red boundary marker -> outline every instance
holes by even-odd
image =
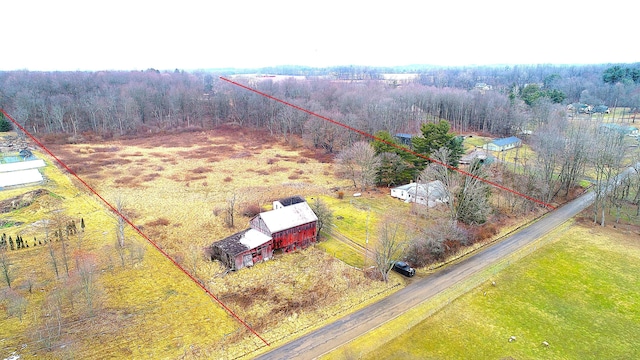
[[[9,119],[23,132],[28,136],[41,148],[57,161],[65,170],[79,181],[105,204],[113,212],[120,217],[164,256],[201,288],[207,294],[223,307],[226,311],[240,323],[249,330],[265,344],[270,347],[270,344],[219,299],[183,267],[146,235],[135,225],[81,178],[61,160],[57,157],[46,147],[6,112],[2,108],[0,111]]]
[[[250,91],[293,108],[301,111],[313,116],[329,122],[364,136],[381,142],[393,147],[440,165],[444,166],[450,169],[458,172],[464,175],[484,182],[499,189],[510,192],[516,195],[544,206],[555,211],[555,207],[547,203],[514,190],[506,187],[493,181],[483,178],[434,159],[433,159],[409,149],[377,137],[373,135],[311,111],[296,105],[267,94],[247,86],[223,77],[220,77],[220,79],[232,84]]]

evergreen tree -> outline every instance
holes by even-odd
[[[446,148],[450,150],[449,165],[457,167],[464,151],[462,143],[463,139],[450,131],[450,123],[442,119],[438,124],[432,123],[426,123],[421,126],[422,137],[413,137],[412,142],[415,151],[428,157],[429,157],[437,150],[441,148]],[[420,169],[423,169],[427,162],[422,160]]]
[[[5,118],[4,114],[0,113],[0,132],[8,132],[13,130],[11,123]]]
[[[375,140],[372,145],[376,152],[380,157],[380,165],[377,171],[376,183],[379,185],[395,185],[409,182],[415,178],[419,171],[419,164],[422,163],[421,159],[407,151],[397,147],[401,146],[395,138],[390,135],[387,131],[380,131],[375,135],[379,140]],[[390,145],[393,144],[397,146]]]

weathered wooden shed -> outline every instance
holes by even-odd
[[[301,202],[273,210],[261,213],[249,221],[251,228],[257,230],[273,239],[273,250],[281,249],[286,252],[292,251],[299,248],[303,248],[316,241],[316,232],[318,219],[316,215],[306,202]]]
[[[256,263],[272,258],[273,254],[272,237],[253,229],[247,229],[211,244],[210,251],[211,260],[219,260],[227,267],[232,270],[238,270],[245,267],[254,265]]]

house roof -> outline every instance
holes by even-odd
[[[416,187],[416,183],[409,183],[411,184],[407,184],[395,187],[391,190],[408,190],[413,187]]]
[[[232,256],[236,256],[246,251],[257,247],[271,240],[271,237],[261,233],[259,231],[252,229],[246,229],[228,237],[213,243],[211,247],[218,247]]]
[[[513,136],[511,137],[498,139],[491,142],[497,146],[503,146],[519,142],[522,140],[517,137]]]
[[[413,135],[405,133],[396,133],[395,136],[396,137],[408,139],[410,139],[414,136]]]
[[[488,155],[486,151],[477,149],[461,157],[459,161],[462,164],[470,164],[473,160],[477,158],[481,160],[484,160],[488,158]]]
[[[297,196],[293,196],[277,200],[280,204],[286,207],[287,206],[293,205],[299,203],[305,202],[305,201],[301,196],[295,195]]]
[[[316,215],[306,202],[289,205],[282,208],[261,213],[257,216],[260,216],[271,233],[274,233],[318,220]]]
[[[607,123],[600,125],[603,127],[612,130],[624,133],[631,133],[639,130],[635,127],[631,126],[623,126],[618,124],[612,123]]]
[[[410,195],[417,196],[423,197],[427,197],[430,199],[441,199],[446,197],[445,186],[441,181],[437,180],[422,184],[418,184],[416,187],[414,183],[409,185],[413,185],[408,191]]]

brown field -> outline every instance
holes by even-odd
[[[295,148],[252,130],[226,127],[207,132],[178,134],[93,144],[52,145],[50,149],[106,200],[113,204],[122,199],[126,216],[159,246],[271,344],[281,343],[377,300],[400,288],[403,280],[394,276],[389,284],[375,281],[316,247],[286,255],[278,254],[275,259],[235,273],[227,273],[220,265],[205,258],[203,249],[214,241],[248,227],[248,218],[237,214],[235,228],[225,227],[222,212],[229,197],[235,194],[238,200],[237,213],[256,208],[269,209],[272,200],[291,195],[335,197],[337,189],[347,189],[348,183],[334,177],[333,165],[326,156],[303,148]],[[9,234],[19,233],[31,244],[33,237],[53,239],[54,225],[44,226],[43,220],[87,222],[86,232],[68,236],[67,244],[68,276],[62,265],[62,242],[51,242],[61,275],[56,279],[47,244],[9,252],[13,284],[0,290],[0,308],[8,315],[0,328],[0,355],[8,356],[13,352],[47,358],[79,357],[170,358],[226,358],[251,357],[268,349],[190,279],[132,229],[126,228],[126,248],[120,253],[116,245],[116,221],[103,204],[82,185],[53,166],[45,168],[46,184],[0,192],[0,201],[40,187],[50,192],[25,208],[10,213],[8,218],[21,224],[2,229]],[[88,262],[92,264],[90,290],[81,271]],[[93,293],[91,306],[83,289]],[[382,196],[375,192],[367,196]]]

